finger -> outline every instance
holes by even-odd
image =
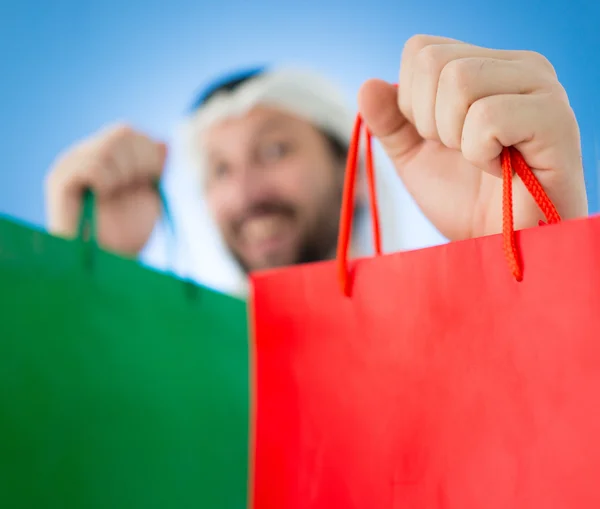
[[[447,147],[460,150],[464,122],[468,111],[472,104],[481,99],[495,95],[528,94],[543,91],[550,91],[556,82],[548,73],[533,72],[528,64],[523,61],[511,61],[480,57],[470,57],[449,61],[442,70],[439,77],[433,115],[431,109],[421,105],[423,118],[422,124],[427,132],[428,137],[438,139]]]
[[[579,132],[575,116],[566,99],[559,92],[528,95],[499,95],[484,98],[474,103],[469,110],[464,125],[462,154],[470,162],[484,171],[497,177],[501,176],[499,156],[504,146],[515,146],[538,178],[542,186],[564,220],[587,215],[587,200],[580,148]],[[528,217],[527,210],[537,209],[531,196],[520,179],[514,178],[513,184],[515,228],[519,229],[530,223],[530,217],[524,224],[520,218]],[[500,231],[500,224],[487,226],[488,231]],[[500,221],[500,217],[490,217],[489,222]],[[498,202],[495,207],[502,207]]]
[[[577,167],[579,163],[579,155],[577,150],[580,145],[577,123],[572,110],[566,101],[558,93],[540,93],[531,95],[497,95],[484,98],[473,103],[466,116],[463,129],[461,149],[463,157],[482,170],[497,176],[501,176],[499,157],[503,147],[514,146],[521,151],[529,166],[535,170],[557,170]]]
[[[401,168],[403,159],[422,141],[415,129],[399,110],[397,103],[398,91],[395,86],[380,80],[372,79],[363,84],[358,94],[359,111],[372,134],[380,141],[388,156],[395,164],[397,168]]]
[[[136,141],[141,135],[127,124],[115,124],[99,134],[95,156],[100,160],[100,164],[104,172],[109,172],[113,174],[113,190],[121,189],[130,185],[134,180],[136,176],[136,167],[137,163],[134,148]]]
[[[73,193],[79,195],[84,188],[91,188],[97,193],[102,195],[110,193],[116,188],[120,187],[127,176],[123,168],[127,166],[127,162],[121,162],[124,158],[122,154],[122,140],[130,136],[131,129],[121,124],[108,126],[69,151],[66,156],[58,161],[52,174],[52,182],[55,187],[59,187],[64,193]]]
[[[71,236],[75,234],[81,207],[81,196],[84,189],[90,188],[101,198],[118,192],[137,180],[143,179],[147,183],[160,177],[166,155],[166,144],[155,142],[125,126],[111,126],[69,150],[65,156],[57,158],[53,169],[49,174],[46,181],[47,204],[49,229],[57,235]]]
[[[64,167],[59,168],[49,179],[47,195],[47,202],[49,225],[50,231],[57,235],[72,237],[76,233],[82,206],[82,192],[86,189],[92,189],[100,199],[115,194],[121,188],[122,179],[112,167],[108,167],[105,160],[99,160],[96,153],[89,153],[83,153],[77,158],[73,157]]]
[[[408,40],[405,45],[402,52],[398,81],[399,90],[404,92],[398,96],[398,104],[403,114],[410,122],[414,124],[414,118],[412,113],[411,94],[411,88],[413,69],[413,63],[416,57],[424,48],[434,45],[455,45],[466,44],[457,40],[443,37],[424,35],[415,35]]]
[[[439,134],[437,130],[435,115],[438,87],[444,69],[456,61],[469,58],[492,58],[496,60],[503,60],[502,55],[507,59],[516,59],[517,55],[501,52],[464,44],[447,44],[445,45],[434,45],[428,46],[419,52],[414,58],[412,66],[412,80],[410,84],[410,106],[414,124],[418,132],[426,139],[440,141]],[[467,82],[467,87],[474,83]]]
[[[48,175],[45,183],[46,191],[46,202],[49,231],[59,236],[71,237],[76,234],[78,221],[81,211],[81,196],[82,190],[93,185],[94,181],[94,175],[99,171],[90,168],[90,154],[89,149],[92,140],[87,140],[76,147],[72,149],[64,156],[58,158],[52,170]],[[83,173],[82,168],[87,170]]]
[[[164,170],[167,152],[167,147],[165,143],[155,141],[144,135],[140,134],[136,136],[131,145],[132,156],[134,161],[133,167],[136,182],[152,182],[160,179]]]
[[[400,109],[413,124],[417,124],[418,131],[426,137],[435,139],[436,135],[433,122],[438,78],[443,68],[451,61],[463,58],[492,58],[497,60],[520,61],[528,62],[531,66],[530,71],[541,70],[550,74],[556,79],[556,73],[551,63],[542,55],[536,52],[519,50],[503,50],[491,49],[472,45],[453,39],[428,36],[415,36],[406,43],[403,53],[399,81],[400,88],[405,92],[400,97]],[[415,104],[419,111],[415,113]]]
[[[111,192],[122,190],[133,184],[142,182],[149,183],[160,178],[166,157],[166,144],[157,142],[126,125],[117,125],[106,131],[99,137],[97,146],[91,148],[99,162],[98,169],[102,171],[102,175],[93,175],[98,179],[102,176],[102,182],[98,181],[94,183],[99,186],[100,190]]]
[[[54,169],[50,174],[47,183],[53,196],[61,196],[72,195],[79,196],[84,189],[90,188],[99,193],[105,194],[115,187],[118,181],[118,175],[113,171],[106,171],[106,161],[98,156],[98,151],[91,146],[83,150],[70,154],[63,160],[59,160]]]

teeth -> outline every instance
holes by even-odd
[[[259,242],[267,240],[276,236],[283,230],[283,222],[280,217],[272,216],[262,217],[249,220],[245,226],[245,237],[252,242]]]

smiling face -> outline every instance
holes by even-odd
[[[329,259],[335,254],[344,176],[343,167],[345,160],[343,150],[311,124],[300,118],[266,106],[258,106],[243,116],[227,119],[206,130],[203,148],[207,155],[206,196],[209,207],[227,246],[245,272]]]

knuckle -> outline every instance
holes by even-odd
[[[127,147],[131,145],[135,135],[133,128],[126,124],[115,124],[107,129],[107,130],[101,137],[99,142],[96,146],[93,154],[93,158],[101,167],[114,166],[117,161],[117,154],[127,150]]]
[[[438,131],[437,126],[434,119],[425,118],[427,119],[416,118],[415,127],[417,131],[421,137],[427,140],[435,140],[439,139],[439,135]]]
[[[468,113],[471,118],[471,121],[480,128],[487,126],[493,125],[496,114],[496,109],[491,101],[483,99],[473,103],[470,108]]]
[[[119,122],[112,125],[107,129],[106,137],[106,141],[110,143],[119,143],[123,141],[131,138],[135,133],[134,129],[128,124]]]
[[[569,107],[565,113],[565,127],[567,128],[567,132],[575,141],[577,146],[579,146],[581,141],[581,134],[578,121],[575,113],[573,109]]]
[[[558,128],[560,127],[561,132],[568,133],[572,133],[579,136],[579,123],[575,111],[570,105],[566,91],[560,84],[557,84],[548,95],[546,110],[553,111],[554,113],[553,117],[554,119],[553,124]]]
[[[542,54],[538,52],[529,50],[524,50],[520,52],[523,58],[523,59],[548,72],[552,77],[556,78],[557,76],[556,69],[548,58]]]
[[[474,69],[473,60],[467,59],[457,59],[459,60],[454,60],[445,65],[440,74],[440,86],[448,87],[454,91],[461,94],[467,92],[472,82],[474,74]]]
[[[431,43],[432,39],[431,36],[426,35],[422,34],[414,35],[407,40],[404,46],[403,53],[406,54],[416,54],[422,49]]]
[[[115,166],[116,162],[115,151],[115,147],[110,144],[104,144],[99,147],[97,151],[90,159],[90,168],[94,171],[102,172],[108,168]]]
[[[416,67],[423,72],[428,73],[436,73],[443,69],[445,48],[441,45],[436,45],[434,44],[423,47],[416,55],[415,62]]]
[[[73,169],[77,166],[80,159],[80,155],[82,150],[82,146],[75,146],[62,151],[57,155],[51,164],[49,171],[45,174],[44,184],[45,188],[50,191],[59,188],[65,184],[65,176],[73,174]]]
[[[459,150],[461,145],[461,137],[463,128],[462,124],[446,121],[438,121],[438,134],[441,143],[447,147]],[[435,117],[439,119],[443,117],[443,112],[438,110]]]
[[[552,100],[557,102],[561,102],[569,106],[570,106],[569,98],[566,90],[560,82],[556,81],[549,86],[549,90],[550,96]]]
[[[440,142],[445,146],[452,149],[460,150],[461,144],[460,133],[456,134],[446,129],[441,128],[439,131]]]

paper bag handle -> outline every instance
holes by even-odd
[[[95,207],[96,197],[91,189],[85,189],[83,196],[83,203],[79,221],[77,237],[85,244],[94,247],[97,243],[97,221]],[[168,242],[168,246],[172,247],[175,234],[175,230],[173,221],[165,194],[159,182],[155,182],[155,187],[160,199],[162,214],[171,238]],[[174,256],[170,249],[169,256],[171,262],[174,262]]]
[[[515,241],[512,193],[512,184],[513,172],[520,178],[550,224],[559,223],[561,218],[552,202],[519,151],[513,147],[504,147],[501,154],[503,189],[502,211],[503,215],[503,227],[502,231],[504,252],[510,270],[517,282],[523,279],[521,262]],[[343,294],[350,296],[350,279],[348,267],[348,254],[353,220],[354,190],[355,186],[362,119],[359,113],[356,118],[347,160],[338,240],[337,259],[338,278]],[[366,127],[366,166],[376,255],[381,255],[381,237],[375,187],[375,180],[370,132]]]
[[[346,261],[350,242],[354,210],[354,197],[356,176],[358,165],[358,156],[360,144],[362,121],[361,115],[357,115],[354,126],[347,157],[340,224],[337,256],[338,260]],[[371,139],[371,134],[366,127],[366,169],[374,243],[376,256],[381,254],[381,240],[379,216],[377,201]]]

